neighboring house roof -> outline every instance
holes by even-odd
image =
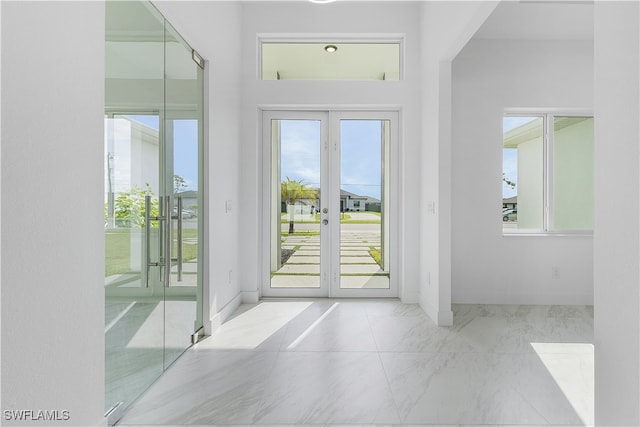
[[[362,200],[366,200],[367,198],[367,196],[362,196],[354,194],[344,190],[341,190],[341,192],[340,197],[343,198],[358,199]]]
[[[381,201],[375,198],[367,196],[363,196],[352,193],[341,189],[340,194],[340,198],[342,199],[346,199],[346,198],[358,200],[363,200],[368,203],[380,203]],[[320,190],[316,188],[313,188],[319,192]]]
[[[504,199],[503,200],[503,204],[508,203],[517,203],[517,196],[512,196],[512,197]]]

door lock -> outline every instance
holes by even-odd
[[[322,212],[325,214],[329,213],[328,212],[328,208],[323,208]]]

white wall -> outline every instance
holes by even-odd
[[[191,46],[199,52],[208,62],[205,74],[208,81],[205,115],[208,121],[209,137],[205,142],[205,156],[209,166],[205,168],[205,191],[208,210],[206,232],[208,229],[209,245],[206,249],[204,266],[208,271],[208,287],[205,283],[204,317],[206,333],[210,333],[239,302],[239,281],[240,269],[246,268],[245,252],[252,250],[238,239],[240,232],[239,180],[243,171],[239,159],[240,131],[243,125],[240,115],[240,77],[241,27],[241,4],[236,2],[173,1],[169,2],[159,1],[153,2]],[[225,201],[230,201],[231,210],[227,212]]]
[[[104,98],[104,4],[97,2],[2,2],[2,135],[1,180],[2,292],[2,410],[69,410],[70,420],[57,424],[86,426],[103,424],[104,402],[104,252],[99,242],[103,242],[103,120]],[[37,421],[21,425],[56,425],[52,422]],[[2,413],[4,425],[12,425]]]
[[[453,321],[451,306],[451,62],[458,53],[499,3],[495,1],[436,1],[423,3],[421,11],[421,91],[420,95],[422,107],[421,124],[422,145],[420,155],[420,229],[419,249],[420,253],[419,288],[419,301],[422,308],[439,325],[451,325]]]
[[[638,263],[640,256],[640,9],[637,2],[595,2],[595,198],[594,271],[595,293],[594,297],[595,373],[595,419],[597,425],[640,425],[640,355],[639,294],[640,271]],[[619,205],[621,198],[625,204],[620,210],[610,208]]]
[[[459,303],[569,304],[593,304],[593,243],[591,237],[502,237],[502,118],[506,108],[562,108],[593,109],[593,42],[567,42],[472,40],[455,59],[453,66],[453,138],[452,161],[452,301]],[[552,267],[558,267],[559,278],[552,278]]]
[[[417,90],[420,86],[420,43],[419,16],[420,6],[418,2],[338,3],[320,5],[303,2],[276,3],[248,3],[243,6],[243,69],[242,114],[243,138],[240,155],[243,167],[241,178],[241,219],[240,239],[243,245],[243,266],[240,277],[242,289],[247,295],[257,295],[262,276],[263,214],[256,215],[262,205],[262,166],[261,131],[259,127],[259,105],[317,105],[339,109],[341,105],[380,105],[401,107],[400,197],[401,231],[400,256],[401,262],[399,275],[402,300],[416,303],[419,262],[418,252],[419,202],[415,196],[419,191],[420,169],[420,101]],[[361,34],[406,33],[405,56],[405,78],[401,81],[350,82],[338,81],[263,81],[257,80],[257,37],[259,33],[330,34]]]

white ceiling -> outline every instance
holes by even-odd
[[[474,38],[481,39],[547,40],[593,40],[593,3],[562,0],[556,0],[555,2],[530,0],[525,2],[513,1],[503,1],[475,34]]]

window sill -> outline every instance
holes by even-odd
[[[517,232],[503,232],[503,237],[585,237],[589,238],[593,237],[593,231],[555,231],[551,232],[535,231],[519,231]]]

